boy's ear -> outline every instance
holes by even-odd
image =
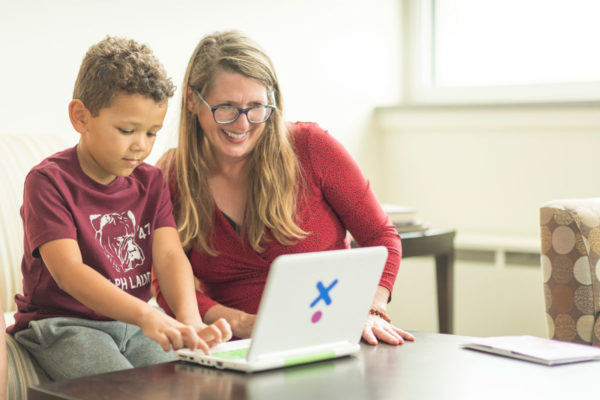
[[[68,108],[70,121],[76,131],[83,135],[87,130],[87,124],[91,116],[91,114],[87,108],[81,100],[77,99],[73,99],[69,104]]]
[[[196,98],[192,89],[190,86],[187,86],[187,102],[186,106],[188,110],[188,111],[193,113],[197,103]]]

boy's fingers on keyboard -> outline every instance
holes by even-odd
[[[200,340],[201,340],[197,334],[194,328],[188,325],[179,328],[183,339],[184,345],[193,350],[197,347]]]
[[[169,341],[173,348],[174,349],[179,349],[183,347],[183,341],[182,334],[177,329],[173,328],[169,328],[166,330],[166,334],[168,337]]]
[[[169,339],[167,335],[163,333],[164,334],[158,334],[154,339],[162,348],[165,352],[168,352],[171,348],[171,344]]]
[[[200,339],[198,342],[198,346],[196,346],[206,354],[208,355],[210,351],[210,347],[209,346],[204,340]]]

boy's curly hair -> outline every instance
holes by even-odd
[[[139,94],[151,98],[158,103],[164,102],[174,94],[175,88],[162,65],[154,55],[148,46],[129,39],[108,36],[105,39],[90,47],[82,62],[73,92],[73,99],[79,99],[84,103],[93,116],[97,116],[102,108],[110,106],[114,96],[120,92],[131,94]]]

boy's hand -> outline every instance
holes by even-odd
[[[201,348],[204,352],[208,352],[209,347],[198,335],[193,327],[184,324],[150,306],[149,305],[144,311],[138,323],[144,334],[149,338],[160,344],[164,351],[168,351],[172,349],[176,350],[186,346],[193,349],[197,348]]]
[[[139,325],[145,335],[160,344],[164,351],[169,351],[171,348],[175,350],[185,347],[192,349],[200,348],[204,353],[208,354],[210,347],[232,338],[231,329],[227,321],[221,318],[214,323],[208,326],[202,324],[186,325],[167,315],[151,307],[149,312],[142,317]]]

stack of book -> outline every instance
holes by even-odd
[[[421,232],[427,230],[428,228],[422,219],[417,217],[416,211],[413,207],[389,204],[382,204],[383,209],[388,215],[391,221],[396,227],[399,233],[408,232]]]

